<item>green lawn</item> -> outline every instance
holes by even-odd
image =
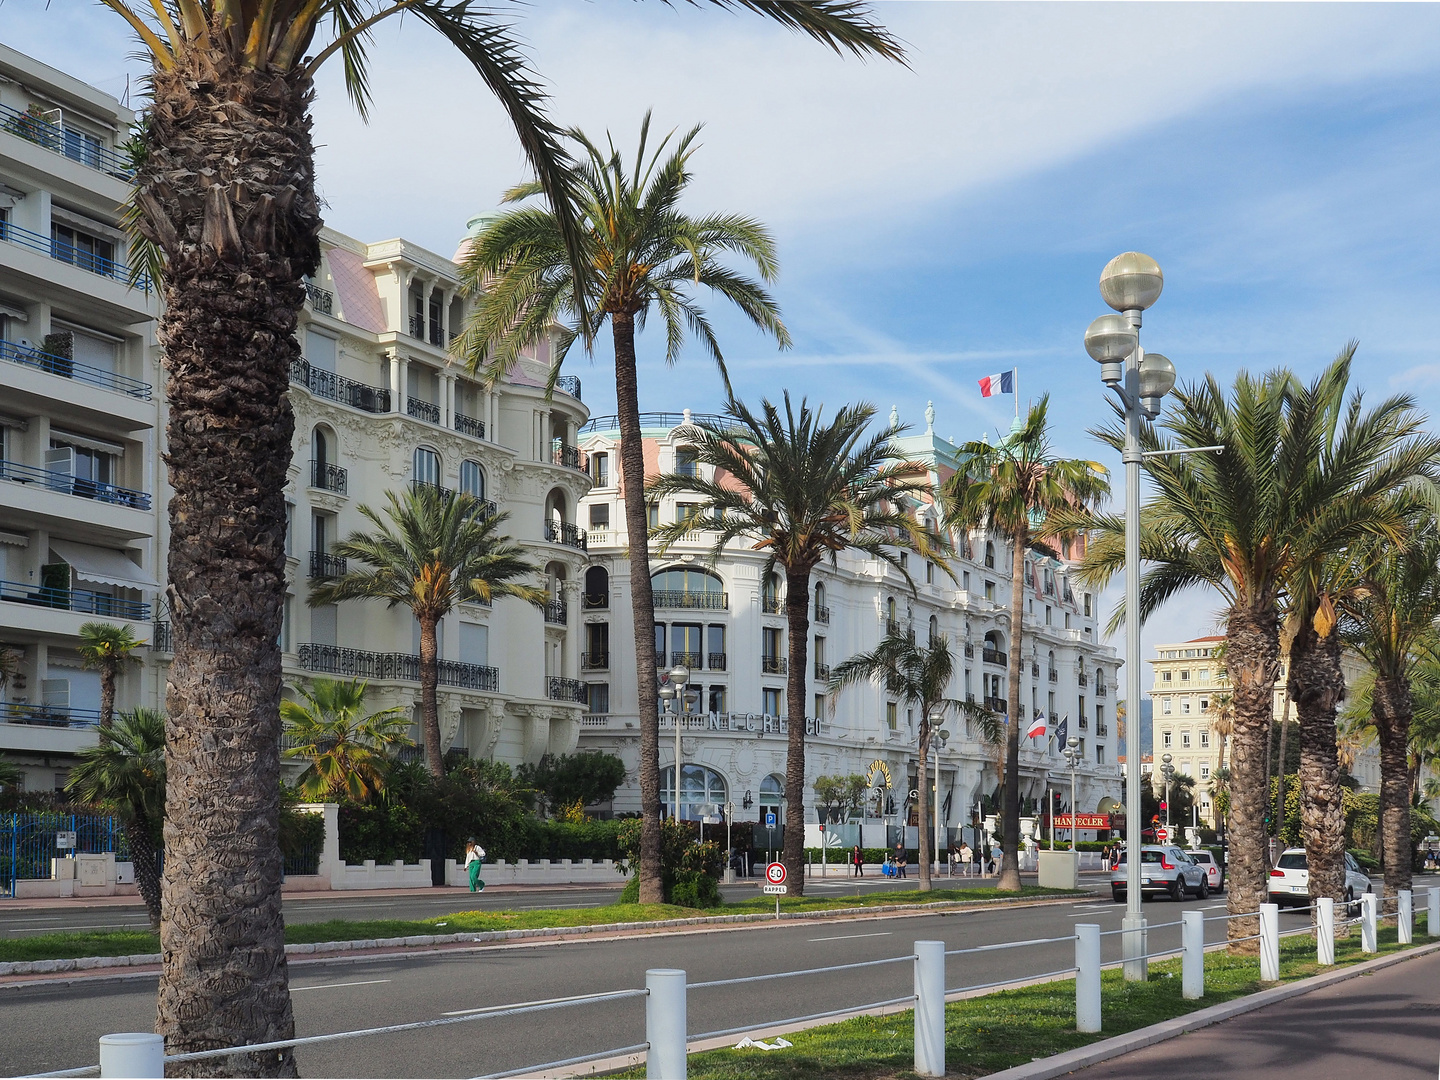
[[[293,944],[521,929],[560,928],[600,924],[645,922],[711,915],[750,914],[774,910],[774,899],[762,896],[707,911],[664,905],[618,904],[585,908],[513,911],[500,910],[459,912],[423,920],[336,920],[287,926],[286,941]],[[0,962],[156,953],[160,950],[157,936],[147,932],[117,931],[109,932],[53,933],[0,941]],[[1016,898],[1016,894],[987,889],[936,890],[924,895],[911,891],[876,893],[857,898],[781,898],[781,911],[803,912],[921,902],[986,901]],[[1024,899],[1069,893],[1026,886],[1019,895]]]

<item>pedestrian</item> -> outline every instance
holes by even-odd
[[[962,866],[962,876],[971,876],[973,872],[973,860],[974,854],[968,843],[962,840],[962,843],[959,852],[960,861]]]
[[[1003,853],[998,839],[992,842],[989,869],[990,874],[993,875],[997,872],[997,868],[1001,861]]]
[[[857,844],[852,849],[851,856],[851,860],[853,868],[853,876],[858,877],[863,877],[863,854],[861,846]]]
[[[485,884],[480,878],[481,867],[486,853],[471,836],[467,842],[465,861],[465,866],[468,876],[470,889],[472,893],[483,891]]]
[[[896,848],[895,861],[897,869],[897,877],[902,878],[908,877],[907,871],[908,863],[908,854],[902,842],[897,843]]]

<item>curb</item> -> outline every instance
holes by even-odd
[[[1008,900],[997,898],[917,904],[874,905],[858,907],[781,913],[778,921],[773,913],[706,916],[644,922],[603,924],[367,939],[285,945],[286,956],[331,955],[380,949],[421,949],[460,944],[481,944],[599,934],[640,934],[652,931],[686,927],[803,921],[844,916],[879,915],[909,912],[919,913],[989,907],[1034,906],[1073,901],[1082,897],[1079,893],[1048,897],[1031,897]],[[0,962],[0,977],[55,974],[102,969],[160,965],[162,954],[134,954],[118,956]]]
[[[986,1075],[984,1080],[1049,1080],[1241,1015],[1396,964],[1440,951],[1440,942],[1411,947],[1391,955],[1363,962],[1255,993],[1038,1061]]]

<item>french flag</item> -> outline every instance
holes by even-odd
[[[1037,711],[1036,715],[1027,733],[1027,738],[1042,738],[1046,737],[1047,731],[1047,721],[1046,714],[1042,711]]]
[[[1015,369],[987,376],[980,379],[979,384],[982,396],[987,398],[997,393],[1004,394],[1011,394],[1015,393],[1014,386]]]

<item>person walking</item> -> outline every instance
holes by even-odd
[[[907,878],[908,854],[902,841],[897,843],[895,853],[896,875],[899,878]]]
[[[851,857],[851,861],[853,868],[853,877],[863,877],[863,854],[861,846],[857,844],[852,848]]]
[[[480,874],[485,852],[472,836],[467,842],[465,861],[465,867],[468,874],[469,886],[472,893],[483,891],[485,884],[480,878]]]
[[[959,856],[962,868],[962,876],[968,877],[972,875],[973,869],[973,859],[974,855],[973,851],[963,839],[959,852]]]

